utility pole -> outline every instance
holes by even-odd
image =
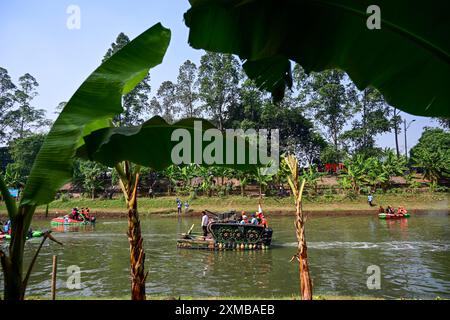
[[[408,161],[408,157],[407,140],[407,130],[414,121],[416,121],[415,119],[411,120],[408,124],[407,126],[406,122],[406,119],[404,119],[404,133],[405,149],[405,155],[406,161]]]

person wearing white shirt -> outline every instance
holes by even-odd
[[[208,223],[209,221],[208,216],[204,210],[203,212],[202,220],[201,224],[203,231],[203,236],[206,237],[207,235],[207,229]]]

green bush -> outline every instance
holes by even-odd
[[[439,185],[435,188],[435,192],[441,192],[446,193],[444,192],[449,192],[450,190],[448,187],[444,186],[441,186]]]
[[[62,193],[59,198],[60,201],[63,202],[68,202],[70,199],[69,195],[68,195],[64,193]]]
[[[391,188],[387,190],[386,193],[389,194],[400,194],[404,193],[404,190],[401,188]]]

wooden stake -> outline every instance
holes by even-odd
[[[52,273],[51,288],[51,292],[52,300],[56,300],[56,282],[57,264],[57,256],[55,255],[54,254],[53,259]]]

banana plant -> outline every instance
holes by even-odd
[[[211,197],[214,189],[215,184],[214,179],[214,174],[212,170],[212,168],[201,166],[199,168],[199,172],[201,179],[202,177],[202,182],[200,186],[201,191],[202,191],[208,195],[208,197]]]
[[[299,267],[300,296],[304,300],[312,300],[313,289],[309,269],[305,231],[305,225],[306,219],[302,207],[302,196],[306,181],[304,178],[300,178],[299,173],[299,166],[297,158],[292,155],[286,155],[283,160],[283,167],[288,168],[289,169],[288,182],[295,200],[296,214],[295,224],[297,240],[297,253],[292,257],[291,262],[295,259],[299,262]]]
[[[166,168],[162,171],[163,175],[167,178],[168,182],[167,195],[170,196],[171,196],[172,189],[176,184],[178,180],[179,176],[179,169],[178,167],[174,165],[170,165],[170,166]]]
[[[245,197],[245,189],[246,187],[250,182],[253,176],[250,172],[241,171],[237,171],[236,176],[236,177],[239,181],[241,194],[242,197]]]
[[[261,168],[256,168],[256,170],[254,172],[254,177],[258,184],[259,188],[259,197],[261,198],[263,193],[266,189],[269,184],[273,179],[274,174],[263,174]]]
[[[4,173],[4,181],[7,186],[10,187],[16,188],[22,183],[20,175],[16,170],[15,171],[11,165],[7,165],[7,166]]]
[[[82,84],[67,103],[52,126],[36,158],[18,204],[13,200],[3,188],[4,184],[1,178],[2,195],[6,198],[8,215],[12,223],[12,237],[7,254],[0,250],[0,256],[4,277],[4,298],[8,300],[20,300],[25,298],[26,282],[23,276],[23,257],[26,234],[37,206],[47,204],[54,200],[56,194],[60,187],[71,180],[74,160],[76,152],[84,143],[83,136],[101,128],[109,127],[112,118],[123,111],[122,104],[122,96],[132,90],[148,73],[151,68],[161,63],[170,40],[170,30],[164,28],[161,24],[157,24],[144,32],[125,47],[99,66]]]
[[[394,176],[404,176],[405,172],[408,170],[406,158],[403,156],[397,157],[392,150],[386,150],[384,158],[381,164],[381,171],[383,176],[385,176],[385,181],[381,183],[381,187],[385,190],[389,187],[390,183],[390,178]]]
[[[373,157],[368,157],[364,162],[364,176],[363,181],[369,185],[372,190],[375,190],[378,184],[385,183],[389,180],[389,176],[385,170],[384,172],[380,162],[377,158]]]
[[[291,88],[293,84],[291,61],[299,63],[308,74],[334,68],[345,71],[360,90],[371,86],[377,88],[389,104],[411,114],[450,117],[450,97],[448,86],[450,79],[450,43],[447,38],[450,25],[447,13],[449,9],[448,1],[433,1],[425,7],[421,1],[397,0],[358,1],[348,0],[313,0],[291,1],[268,0],[262,1],[237,0],[231,1],[203,0],[189,0],[191,6],[184,16],[184,21],[189,30],[189,44],[196,49],[235,54],[241,58],[245,72],[260,88],[270,91],[276,101],[283,98],[286,87]]]
[[[180,173],[180,177],[183,182],[183,190],[187,192],[191,192],[191,179],[195,177],[196,165],[194,164],[189,164],[182,167],[181,168]]]
[[[318,171],[317,167],[313,165],[310,165],[307,169],[303,169],[302,172],[302,177],[306,180],[306,184],[311,187],[313,188],[315,194],[317,194],[318,185],[318,181],[322,178],[324,174]]]
[[[344,169],[341,173],[341,177],[346,177],[351,183],[353,192],[359,195],[361,187],[364,185],[366,175],[365,160],[362,155],[357,155],[350,159],[344,161]]]

